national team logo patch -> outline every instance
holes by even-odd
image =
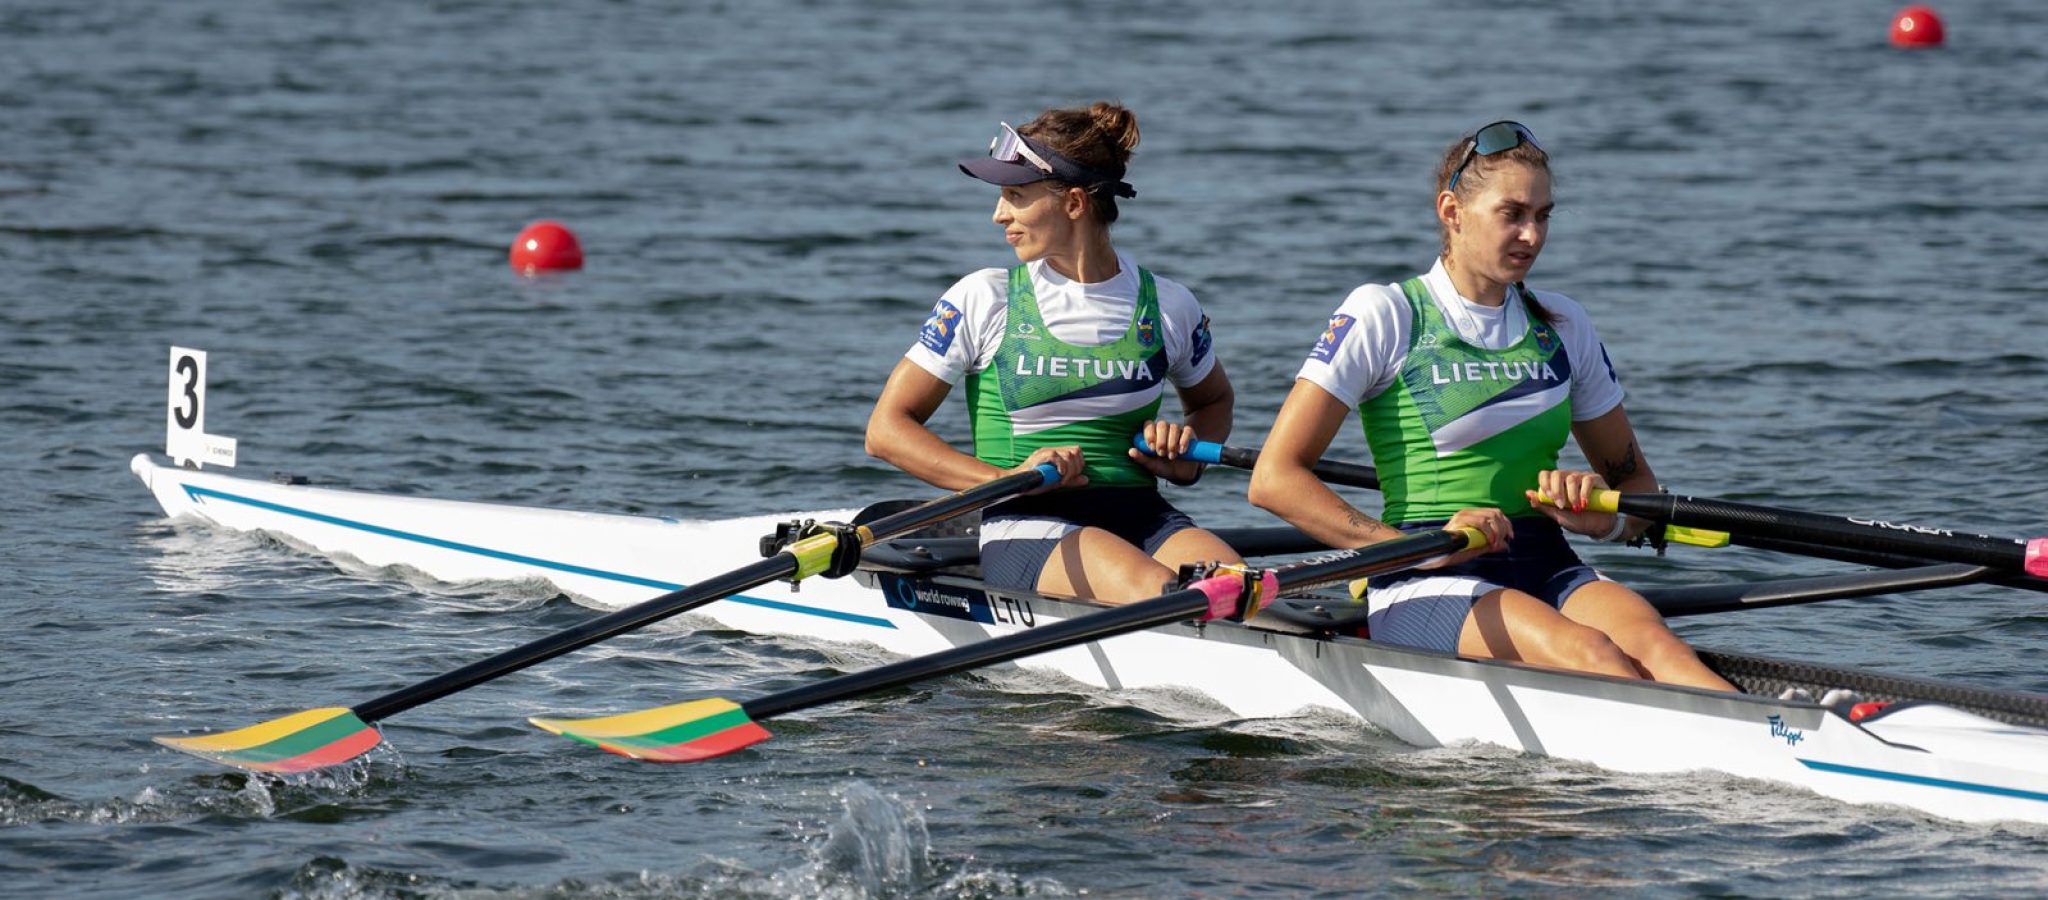
[[[1355,323],[1355,318],[1347,315],[1337,314],[1330,318],[1327,327],[1312,350],[1310,356],[1312,360],[1329,363]]]
[[[1190,363],[1200,363],[1207,356],[1211,348],[1212,341],[1209,318],[1205,314],[1193,334]]]
[[[922,326],[920,333],[920,343],[934,353],[943,356],[947,353],[959,327],[961,314],[959,310],[947,301],[941,300],[935,304],[931,315]]]
[[[1558,337],[1550,327],[1541,323],[1537,323],[1533,330],[1535,342],[1539,351],[1547,354],[1553,351],[1558,345]]]
[[[1157,324],[1151,316],[1144,316],[1139,318],[1136,324],[1137,328],[1137,340],[1142,346],[1149,347],[1154,346],[1157,342]]]

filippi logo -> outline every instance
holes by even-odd
[[[1783,738],[1788,745],[1796,745],[1804,739],[1804,732],[1791,727],[1779,715],[1773,714],[1768,717],[1771,735],[1775,738]]]

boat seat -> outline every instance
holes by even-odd
[[[1336,633],[1362,637],[1366,636],[1367,603],[1343,595],[1318,593],[1299,597],[1283,597],[1270,604],[1261,612],[1261,616],[1271,616],[1287,623],[1316,632]]]
[[[948,537],[909,537],[886,541],[862,551],[861,568],[915,574],[943,572],[955,573],[970,567],[978,569],[979,557],[978,538],[973,536]]]

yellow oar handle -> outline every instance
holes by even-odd
[[[1488,545],[1488,538],[1483,532],[1476,528],[1468,526],[1462,526],[1455,529],[1445,529],[1460,533],[1466,538],[1466,544],[1461,550],[1479,549]]]
[[[1670,542],[1710,548],[1726,547],[1731,543],[1731,535],[1727,532],[1684,526],[1666,525],[1663,533],[1666,540]],[[1608,489],[1593,492],[1586,507],[1586,511],[1618,513],[1622,492]],[[1554,499],[1538,491],[1538,502],[1562,508]]]
[[[1599,490],[1594,492],[1585,510],[1599,512],[1618,513],[1621,492],[1614,490]],[[1537,494],[1538,502],[1561,508],[1565,506],[1538,490]]]

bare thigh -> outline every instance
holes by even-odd
[[[1605,633],[1646,676],[1659,681],[1720,690],[1735,690],[1734,686],[1715,674],[1702,663],[1689,645],[1671,631],[1661,615],[1648,601],[1635,591],[1615,582],[1599,581],[1587,584],[1571,594],[1563,605],[1563,616]]]
[[[1460,634],[1459,653],[1465,656],[1523,662],[1536,665],[1633,678],[1642,677],[1624,654],[1597,629],[1572,621],[1542,600],[1521,591],[1500,588],[1476,599]]]
[[[1152,556],[1170,570],[1177,571],[1180,565],[1201,562],[1218,562],[1226,564],[1235,564],[1244,562],[1236,551],[1211,532],[1200,528],[1186,528],[1170,536]]]
[[[1042,569],[1037,584],[1040,591],[1049,594],[1089,598],[1112,604],[1122,604],[1158,595],[1174,579],[1176,572],[1125,540],[1101,528],[1085,527],[1062,537]]]

